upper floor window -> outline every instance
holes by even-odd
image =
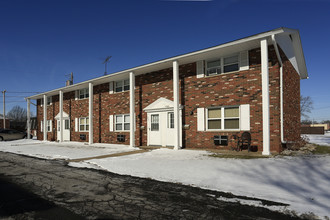
[[[118,92],[126,91],[130,89],[129,79],[125,79],[125,80],[116,81],[115,84],[115,91]]]
[[[239,111],[239,107],[218,107],[216,108],[211,108],[207,109],[207,129],[210,130],[235,130],[239,129],[239,122],[240,118]]]
[[[222,73],[226,73],[236,71],[240,70],[239,69],[239,55],[237,54],[235,55],[229,56],[220,58],[218,59],[207,61],[206,62],[206,75],[208,76],[217,75]]]
[[[52,104],[52,97],[50,96],[51,97],[47,97],[47,104],[48,106]],[[44,103],[44,99],[41,99],[41,105],[45,104]]]
[[[85,89],[81,89],[78,91],[78,95],[79,99],[84,99],[89,97],[89,88],[83,88]]]

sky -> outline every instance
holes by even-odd
[[[102,76],[105,70],[103,62],[107,56],[112,56],[107,71],[111,73],[170,57],[202,49],[281,27],[299,29],[309,77],[309,79],[301,81],[301,95],[312,97],[314,108],[309,116],[312,121],[330,120],[330,101],[329,88],[330,76],[328,68],[330,46],[329,42],[330,30],[330,0],[199,0],[190,1],[132,0],[64,0],[44,0],[40,1],[26,0],[0,0],[0,91],[6,90],[6,112],[16,105],[26,108],[24,97],[62,87],[68,78],[67,74],[73,73],[75,83]],[[3,98],[0,96],[0,113],[3,113]]]

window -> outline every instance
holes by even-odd
[[[51,120],[47,120],[47,129],[46,127],[47,131],[47,132],[51,132],[51,128],[52,122]]]
[[[68,119],[66,119],[65,122],[64,126],[65,124],[65,128],[64,129],[68,130],[70,127],[70,120]]]
[[[50,96],[51,97],[47,97],[47,104],[48,106],[52,104],[52,97]],[[41,105],[45,104],[44,103],[44,101],[42,98],[41,100]]]
[[[239,114],[239,107],[219,107],[217,108],[213,108],[207,109],[207,129],[210,130],[235,130],[239,129],[239,119],[240,121]]]
[[[83,88],[85,89],[81,89],[78,91],[78,95],[79,99],[84,99],[89,97],[89,88]]]
[[[174,112],[168,112],[168,128],[174,128]]]
[[[207,76],[218,75],[222,73],[226,73],[236,71],[240,70],[239,69],[239,56],[237,53],[236,55],[228,56],[229,57],[224,57],[214,60],[206,61],[206,74]]]
[[[115,91],[117,92],[128,91],[130,88],[129,79],[124,79],[126,80],[116,81],[115,84]]]
[[[159,131],[159,114],[154,114],[152,115],[151,116],[151,131]]]
[[[130,115],[128,114],[124,115],[116,115],[115,118],[115,125],[116,131],[129,131],[130,129]]]
[[[89,117],[81,117],[83,118],[79,118],[79,131],[84,132],[90,131],[89,130]]]

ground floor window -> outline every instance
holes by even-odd
[[[216,107],[212,108],[208,108],[206,118],[207,116],[207,129],[210,130],[236,130],[240,129],[239,124],[240,117],[239,112],[239,107]]]
[[[120,115],[115,115],[115,127],[116,131],[129,131],[130,129],[130,115],[128,114],[124,114]]]
[[[89,131],[89,117],[81,117],[83,118],[79,118],[79,131],[84,132]]]

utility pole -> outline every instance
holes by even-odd
[[[5,96],[6,90],[2,91],[3,95],[3,127],[5,130],[6,126],[6,118],[5,114],[6,116],[5,109]]]

